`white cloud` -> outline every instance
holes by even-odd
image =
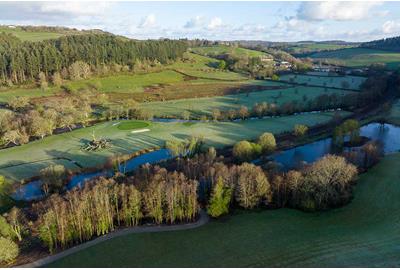
[[[203,26],[205,21],[203,16],[199,16],[199,15],[193,18],[192,17],[189,21],[188,20],[184,26],[184,28],[197,28]]]
[[[110,6],[110,2],[79,2],[76,1],[72,2],[38,2],[38,11],[45,14],[55,14],[53,13],[79,16],[83,15],[88,16],[93,16],[105,13]]]
[[[209,29],[215,29],[223,26],[222,21],[222,19],[218,17],[214,17],[214,19],[213,17],[207,27]]]
[[[154,14],[150,14],[143,18],[142,19],[140,23],[139,22],[138,28],[154,28],[156,25],[156,18]]]
[[[303,20],[318,21],[325,20],[346,21],[350,21],[359,20],[367,18],[371,16],[371,9],[382,3],[378,2],[367,1],[351,2],[341,2],[327,1],[325,2],[302,2],[298,10],[297,17]]]
[[[396,34],[400,34],[400,21],[396,21],[390,20],[392,21],[386,21],[382,26],[382,32],[385,34],[389,34],[393,35]]]

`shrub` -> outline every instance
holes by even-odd
[[[233,148],[233,156],[237,159],[241,161],[243,161],[250,160],[254,155],[254,151],[253,147],[251,143],[245,140],[244,140],[235,144]]]
[[[300,125],[295,125],[294,130],[294,135],[297,137],[301,138],[305,136],[308,131],[308,127],[305,125],[298,124]]]
[[[261,146],[262,152],[266,153],[270,153],[274,151],[276,148],[276,141],[274,135],[271,133],[266,132],[261,135],[258,140],[258,144]]]
[[[14,261],[16,259],[19,254],[19,250],[18,245],[8,238],[0,237],[0,263],[10,263]]]

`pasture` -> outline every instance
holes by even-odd
[[[350,90],[359,90],[361,85],[367,78],[355,76],[329,76],[327,75],[323,76],[313,75],[291,74],[285,74],[280,77],[280,81],[293,83],[311,85],[323,87],[327,87],[342,88]]]
[[[51,164],[58,164],[60,158],[72,160],[85,167],[91,167],[103,164],[110,156],[118,154],[128,154],[135,151],[156,146],[163,146],[165,141],[171,139],[182,140],[194,136],[204,136],[206,145],[221,147],[231,145],[242,139],[255,139],[264,132],[268,131],[276,134],[292,130],[295,124],[304,124],[310,126],[330,121],[334,113],[317,113],[309,115],[286,116],[278,118],[250,120],[235,122],[201,122],[190,125],[183,123],[149,123],[148,132],[132,134],[130,130],[122,130],[118,128],[117,122],[108,122],[62,134],[49,136],[41,140],[32,142],[21,146],[0,150],[0,174],[11,180],[16,181],[38,175],[39,170]],[[104,151],[94,152],[85,152],[80,149],[83,144],[92,138],[93,131],[97,138],[106,138],[111,140],[112,146]],[[71,163],[65,165],[71,169],[75,169],[75,165]]]
[[[0,26],[0,33],[5,33],[14,35],[22,41],[30,41],[34,42],[39,41],[50,39],[55,39],[60,37],[64,35],[63,34],[55,32],[37,31],[26,31],[18,27],[11,28],[6,26]]]
[[[65,81],[63,85],[73,91],[78,91],[78,89],[95,87],[98,91],[103,92],[111,96],[111,99],[120,99],[122,93],[122,98],[126,98],[126,93],[131,98],[139,97],[139,100],[143,99],[143,93],[147,91],[151,93],[155,89],[162,90],[162,92],[174,92],[171,97],[179,92],[184,88],[188,88],[192,85],[195,87],[201,85],[205,85],[204,89],[217,88],[222,88],[223,84],[234,83],[250,82],[246,76],[238,73],[227,71],[222,71],[215,68],[216,60],[206,57],[192,54],[188,54],[188,58],[193,59],[186,62],[181,61],[170,65],[162,67],[157,71],[144,74],[136,73],[129,73],[104,76],[93,76],[92,78],[75,81]],[[45,90],[40,89],[36,84],[32,84],[23,86],[16,86],[0,89],[0,102],[7,102],[12,98],[16,96],[25,96],[31,98],[38,98],[49,97],[62,93],[60,87],[51,86]],[[172,89],[164,89],[168,87]]]
[[[183,112],[185,111],[189,112],[192,116],[199,116],[202,114],[206,114],[211,115],[214,109],[219,109],[220,111],[237,110],[242,106],[246,106],[250,109],[257,103],[267,102],[269,104],[281,105],[288,102],[297,102],[302,104],[323,94],[335,94],[341,96],[352,92],[337,89],[317,87],[297,86],[293,87],[279,82],[264,81],[258,83],[261,85],[279,86],[288,87],[283,89],[258,91],[247,93],[221,96],[198,98],[194,98],[174,100],[159,102],[142,103],[140,106],[142,109],[151,111],[157,117],[181,117]]]
[[[190,76],[206,79],[224,80],[231,81],[245,80],[249,78],[242,74],[237,73],[226,70],[221,70],[217,69],[219,61],[206,56],[191,53],[187,53],[185,61],[179,61],[168,66],[168,68],[176,70]]]
[[[114,238],[73,254],[47,266],[50,267],[395,267],[400,264],[398,246],[400,240],[399,227],[400,203],[397,196],[400,192],[399,170],[400,154],[395,154],[386,157],[375,167],[359,177],[353,201],[348,205],[338,209],[315,213],[307,213],[291,209],[247,211],[237,211],[233,214],[211,222],[199,228],[184,231],[132,234]]]
[[[315,43],[315,42],[306,43],[302,43],[298,42],[300,43],[295,43],[294,45],[287,48],[288,52],[296,54],[310,53],[315,52],[324,51],[328,51],[341,49],[355,47],[355,45],[348,44],[348,45],[329,43],[325,43],[319,42]]]
[[[258,57],[262,56],[266,56],[271,58],[273,57],[264,52],[253,50],[237,47],[233,47],[222,45],[217,45],[213,46],[209,46],[195,47],[191,49],[191,51],[197,54],[213,57],[229,53],[232,53],[239,56]]]
[[[363,67],[368,66],[375,63],[381,63],[386,64],[389,69],[398,69],[400,66],[400,53],[379,50],[363,48],[350,48],[340,50],[323,52],[319,52],[311,55],[310,57],[316,59],[327,59],[337,61],[341,64],[351,67]]]

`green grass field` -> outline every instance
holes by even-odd
[[[400,203],[398,199],[400,192],[400,170],[398,165],[400,161],[400,153],[386,157],[380,164],[361,176],[356,187],[354,200],[346,207],[319,213],[306,213],[291,209],[263,210],[250,212],[240,211],[219,220],[213,221],[200,228],[184,231],[136,234],[127,235],[109,240],[64,258],[47,266],[52,267],[398,267],[400,263],[399,249],[400,233]]]
[[[224,54],[229,53],[233,53],[240,56],[256,57],[265,56],[271,56],[268,54],[263,52],[237,47],[232,47],[221,45],[215,45],[217,46],[213,46],[195,47],[190,50],[197,54],[209,56],[215,56]]]
[[[346,49],[326,52],[321,52],[313,54],[309,57],[316,59],[329,59],[336,60],[345,65],[351,67],[361,67],[370,65],[376,63],[382,63],[386,64],[388,68],[393,69],[398,69],[400,66],[400,53],[384,51],[371,49],[361,48],[350,48]]]
[[[137,121],[134,120],[130,121],[124,121],[116,126],[120,130],[131,130],[143,128],[148,127],[150,124],[148,122],[142,121]]]
[[[251,109],[255,103],[267,102],[269,104],[273,103],[280,105],[287,102],[296,101],[304,104],[303,97],[306,96],[308,101],[315,98],[320,95],[325,94],[332,94],[334,93],[340,96],[352,92],[328,88],[325,90],[324,88],[300,86],[291,87],[290,85],[283,84],[279,82],[261,81],[257,84],[274,85],[281,85],[286,86],[289,88],[277,90],[269,90],[252,92],[248,94],[239,94],[220,96],[205,98],[196,98],[175,100],[160,102],[142,103],[141,108],[153,112],[156,117],[181,117],[183,112],[186,111],[190,112],[192,116],[198,116],[205,113],[211,116],[213,109],[218,109],[222,111],[227,111],[231,109],[238,109],[242,106],[245,106]]]
[[[297,43],[297,44],[288,48],[289,52],[294,53],[308,53],[321,51],[332,50],[336,50],[341,49],[354,47],[354,45],[343,45],[339,44],[323,43]]]
[[[172,84],[182,82],[184,79],[184,75],[183,75],[171,70],[163,70],[165,71],[143,74],[116,75],[103,77],[77,81],[70,82],[66,84],[69,87],[74,90],[77,90],[81,88],[85,88],[89,85],[99,85],[98,90],[109,93],[110,92],[128,93],[143,92],[145,87],[160,85],[165,84]]]
[[[221,147],[233,144],[242,139],[255,139],[264,132],[268,131],[276,134],[286,131],[291,131],[295,124],[304,124],[310,126],[320,123],[324,123],[332,119],[333,113],[318,113],[320,114],[289,116],[277,118],[236,122],[208,122],[189,125],[182,123],[152,123],[147,127],[151,131],[133,134],[130,130],[125,131],[118,128],[118,122],[108,122],[62,134],[50,136],[38,141],[21,146],[0,150],[0,174],[11,180],[16,181],[38,175],[39,170],[51,164],[58,164],[57,158],[67,158],[73,160],[86,167],[90,167],[103,164],[108,157],[117,154],[128,154],[141,149],[164,145],[165,140],[174,139],[182,140],[191,136],[204,136],[207,145]],[[102,137],[111,139],[112,147],[99,152],[85,152],[80,149],[82,144],[92,139],[93,131],[98,139]],[[67,168],[75,169],[75,164],[73,168],[67,164]],[[22,163],[22,165],[14,166]]]
[[[29,31],[25,31],[18,27],[14,28],[12,28],[5,26],[0,26],[0,33],[4,32],[5,33],[9,33],[15,36],[21,40],[24,41],[33,41],[33,42],[45,40],[50,39],[54,39],[63,36],[63,34],[58,33],[54,32],[36,31],[33,32]]]
[[[361,85],[367,78],[355,76],[333,76],[329,77],[325,76],[316,76],[312,75],[312,76],[296,74],[289,74],[280,76],[280,81],[288,82],[292,82],[302,84],[314,85],[324,87],[329,87],[344,88],[342,84],[344,82],[348,83],[346,89],[353,90],[359,90]]]
[[[173,64],[168,66],[168,68],[175,69],[186,74],[190,76],[199,77],[208,79],[227,80],[237,81],[238,80],[245,80],[249,78],[242,74],[225,70],[216,69],[219,61],[206,56],[194,54],[192,53],[188,53],[187,56],[189,60],[185,62],[177,62]]]

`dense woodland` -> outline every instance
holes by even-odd
[[[360,47],[367,48],[391,51],[400,52],[400,37],[393,37],[391,38],[387,38],[379,40],[372,41],[364,43],[361,44]]]
[[[17,38],[9,34],[3,34],[0,34],[0,83],[5,84],[21,83],[38,79],[40,75],[49,78],[57,73],[65,78],[72,76],[79,70],[82,65],[87,64],[91,68],[99,67],[105,65],[117,64],[131,68],[139,61],[155,61],[161,63],[167,63],[175,60],[179,57],[186,51],[187,46],[186,42],[169,40],[143,41],[124,40],[113,35],[103,34],[70,35],[56,39],[37,42],[22,42]]]

